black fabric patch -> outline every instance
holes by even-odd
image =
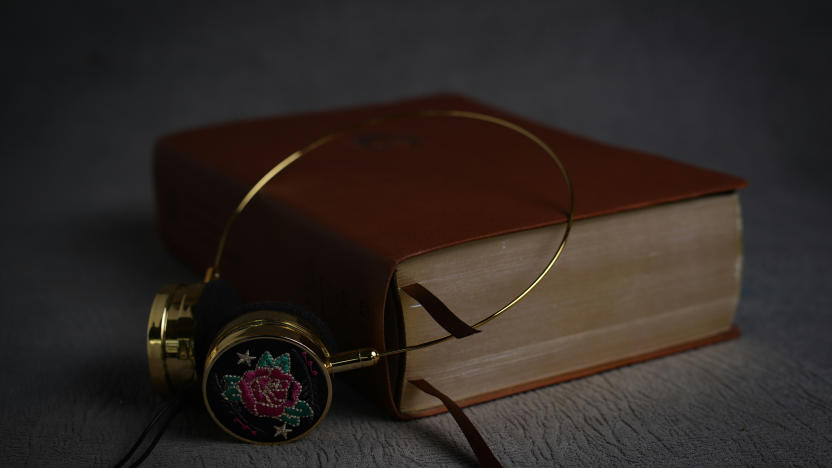
[[[208,348],[221,328],[236,316],[236,311],[242,301],[232,286],[223,280],[215,280],[206,284],[198,301],[194,308],[194,348],[195,366],[197,373],[201,377]]]
[[[248,441],[271,443],[290,441],[301,436],[315,426],[326,410],[331,393],[325,369],[321,368],[309,353],[289,342],[273,339],[263,338],[241,343],[231,348],[216,360],[208,375],[205,389],[207,402],[217,421],[228,431]]]

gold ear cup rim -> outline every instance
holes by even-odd
[[[194,350],[194,309],[204,289],[204,283],[194,283],[192,284],[169,284],[160,289],[154,298],[149,314],[146,339],[148,362],[151,381],[155,389],[163,395],[169,395],[186,385],[197,380]]]
[[[236,438],[245,442],[264,445],[278,445],[295,441],[313,431],[326,416],[331,405],[332,397],[332,383],[330,373],[330,354],[322,340],[317,337],[311,326],[292,314],[279,311],[264,310],[246,313],[229,322],[217,335],[209,349],[202,377],[202,393],[205,406],[212,419],[223,431]],[[314,361],[318,368],[322,370],[327,392],[325,403],[313,425],[295,437],[288,440],[278,440],[266,442],[247,438],[223,424],[215,413],[208,396],[208,383],[214,365],[225,353],[242,344],[261,340],[271,340],[290,344],[304,351]]]

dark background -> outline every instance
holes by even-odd
[[[155,232],[149,158],[154,138],[168,131],[212,122],[372,102],[440,91],[462,92],[534,119],[611,143],[641,149],[746,177],[752,185],[742,193],[745,234],[744,292],[736,319],[745,336],[735,341],[484,404],[467,410],[502,461],[508,465],[641,463],[667,465],[824,463],[832,459],[832,297],[829,151],[832,97],[832,13],[827,3],[779,2],[605,2],[565,4],[442,2],[400,5],[393,2],[333,2],[315,6],[276,2],[218,5],[207,2],[84,2],[3,4],[0,8],[2,84],[0,299],[2,322],[0,329],[0,456],[6,465],[112,464],[127,449],[158,402],[147,376],[143,336],[151,295],[166,281],[197,279],[165,251]],[[175,421],[150,459],[155,464],[468,464],[474,459],[449,415],[404,423],[392,421],[348,387],[340,385],[331,414],[318,431],[296,444],[280,447],[250,447],[225,438],[196,404]]]

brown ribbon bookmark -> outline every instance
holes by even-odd
[[[459,426],[471,446],[480,465],[484,467],[501,467],[500,463],[496,458],[491,450],[474,425],[457,404],[450,398],[438,390],[423,379],[409,381],[411,383],[424,392],[429,394],[441,400]]]
[[[463,321],[458,317],[437,297],[419,283],[414,283],[402,288],[406,293],[418,301],[438,324],[444,328],[450,334],[457,338],[462,338],[480,332]]]

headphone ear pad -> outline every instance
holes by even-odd
[[[330,353],[334,353],[338,351],[337,343],[333,332],[322,320],[313,313],[305,309],[290,303],[278,301],[265,301],[261,302],[249,303],[238,307],[234,316],[238,316],[250,312],[269,310],[284,312],[296,316],[305,322],[314,327],[316,332],[320,334],[320,338]]]
[[[208,349],[215,336],[223,326],[237,316],[236,311],[242,302],[236,290],[228,283],[222,280],[214,280],[204,286],[199,299],[194,307],[194,343],[195,361],[197,373],[201,375]]]

